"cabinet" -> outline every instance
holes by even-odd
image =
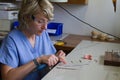
[[[0,0],[0,2],[12,2],[13,3],[19,1],[23,1],[21,0]]]
[[[87,4],[88,2],[88,0],[67,0],[69,1],[65,4]],[[0,0],[0,2],[13,2],[20,1],[22,0]]]
[[[0,0],[0,2],[15,2],[15,0]]]
[[[88,2],[88,0],[68,0],[68,4],[87,4]]]

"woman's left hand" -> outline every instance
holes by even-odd
[[[65,59],[65,55],[67,55],[61,50],[59,50],[56,54],[57,58],[58,56],[59,61],[64,63],[65,65],[67,63]]]

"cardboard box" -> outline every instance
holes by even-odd
[[[16,8],[18,6],[16,4],[4,2],[0,2],[0,10],[5,10],[9,8]]]
[[[0,31],[10,31],[11,25],[11,21],[9,20],[0,20]]]
[[[8,19],[9,20],[18,19],[18,11],[0,11],[0,19]]]

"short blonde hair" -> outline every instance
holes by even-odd
[[[22,29],[20,30],[27,28],[28,25],[24,18],[27,16],[30,16],[40,13],[44,15],[45,15],[45,16],[48,20],[52,20],[54,15],[53,12],[54,8],[53,5],[48,1],[50,0],[22,0],[21,6],[18,16],[18,20],[20,24],[19,29]]]

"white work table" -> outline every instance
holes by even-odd
[[[120,80],[120,67],[110,66],[108,66],[104,65],[104,59],[105,51],[116,51],[120,50],[120,44],[116,43],[112,43],[102,42],[91,41],[83,40],[84,41],[80,42],[74,50],[68,54],[66,58],[67,62],[67,64],[65,65],[61,64],[61,63],[55,66],[42,80]],[[88,54],[92,55],[92,60],[83,59],[84,55],[85,55]]]

